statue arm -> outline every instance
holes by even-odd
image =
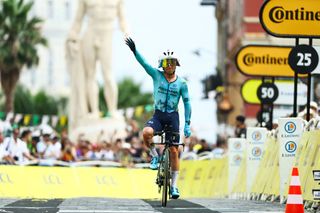
[[[122,0],[120,0],[118,6],[118,11],[119,23],[121,30],[124,34],[129,34],[127,22],[125,16],[124,5],[124,1]]]
[[[85,15],[85,4],[84,0],[79,0],[78,3],[78,7],[74,21],[68,36],[68,40],[77,40],[79,36],[79,34],[81,30],[82,22]]]

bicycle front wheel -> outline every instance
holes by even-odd
[[[165,207],[167,203],[168,195],[168,191],[170,183],[170,175],[169,154],[169,150],[167,149],[164,150],[163,159],[163,166],[164,172],[163,170],[164,178],[163,182],[162,197],[162,206]]]

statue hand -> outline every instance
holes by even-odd
[[[76,56],[79,52],[80,46],[79,42],[72,40],[67,40],[66,43],[66,51],[68,56],[72,58],[75,58]]]

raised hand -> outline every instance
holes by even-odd
[[[126,44],[128,45],[130,49],[134,54],[135,56],[136,54],[136,49],[134,41],[129,37],[128,36],[125,40]]]

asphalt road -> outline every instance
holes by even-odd
[[[170,200],[165,208],[161,207],[160,200],[119,199],[105,198],[77,198],[75,199],[56,199],[50,200],[28,199],[24,199],[20,200],[16,199],[0,199],[0,213],[127,213],[125,212],[132,213],[184,213],[258,213],[271,212],[275,213],[284,212],[285,206],[277,203],[254,201],[223,199],[195,199],[185,200],[181,199],[177,200]]]

